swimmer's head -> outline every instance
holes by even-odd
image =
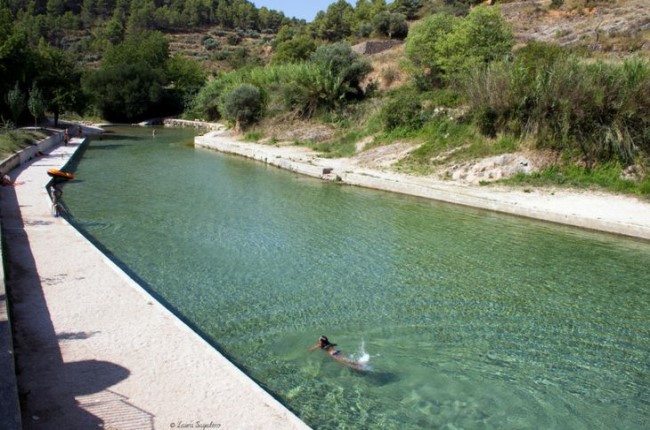
[[[322,335],[319,339],[320,344],[321,348],[326,348],[332,346],[337,346],[335,345],[337,344],[331,343],[327,337],[327,336]]]

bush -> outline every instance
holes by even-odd
[[[298,36],[298,37],[281,42],[275,47],[272,60],[274,64],[290,63],[307,60],[312,53],[316,50],[316,43],[310,37],[304,36]]]
[[[618,160],[624,165],[632,164],[637,156],[648,157],[650,153],[650,63],[636,59],[628,60],[619,65],[602,63],[585,64],[574,58],[559,57],[554,61],[539,65],[531,72],[529,68],[520,62],[491,65],[487,71],[474,72],[464,86],[466,99],[470,101],[472,113],[484,132],[492,135],[498,130],[511,131],[519,135],[531,135],[539,147],[562,151],[578,156],[590,166],[596,161]]]
[[[262,96],[259,88],[249,84],[242,84],[225,94],[223,98],[222,107],[221,111],[224,117],[229,120],[235,122],[237,128],[243,128],[259,119],[262,113]]]
[[[468,16],[459,22],[457,26],[445,37],[439,40],[435,47],[436,53],[438,57],[437,64],[444,73],[447,80],[455,79],[464,76],[473,68],[477,66],[484,66],[494,61],[501,60],[511,55],[511,51],[514,44],[514,36],[506,21],[502,17],[499,9],[486,6],[479,6],[472,9]]]
[[[411,91],[401,92],[389,100],[382,109],[380,116],[384,130],[391,131],[400,128],[406,129],[412,131],[420,129],[425,121],[425,117],[422,103],[419,99],[418,94]]]
[[[220,45],[220,41],[216,40],[209,37],[203,40],[202,45],[203,45],[205,49],[210,50],[217,49]]]
[[[303,117],[311,117],[319,110],[331,110],[341,108],[347,100],[365,96],[359,85],[361,80],[370,70],[370,64],[350,49],[349,45],[343,43],[320,47],[310,56],[310,60],[306,62],[240,69],[218,77],[207,84],[195,98],[192,111],[197,117],[215,118],[219,113],[224,114],[223,107],[215,113],[216,97],[220,98],[242,84],[249,84],[257,87],[261,93],[262,105],[269,108],[269,112],[288,111]]]
[[[361,80],[372,70],[370,63],[352,50],[349,44],[344,42],[340,42],[334,44],[322,45],[311,55],[310,62],[322,70],[325,74],[329,74],[336,79],[340,80],[341,84],[347,86],[347,94],[341,94],[344,96],[352,94],[360,95],[361,92],[360,85]]]
[[[437,84],[442,73],[439,64],[439,60],[437,50],[437,44],[447,36],[458,24],[458,18],[445,14],[439,13],[430,16],[412,27],[406,41],[405,52],[407,57],[415,68],[416,80],[420,81],[423,88],[429,88],[433,87]]]
[[[405,39],[408,34],[408,25],[405,16],[401,14],[397,13],[398,14],[391,14],[389,24],[389,34],[388,34],[391,39]]]
[[[242,39],[241,38],[239,35],[232,33],[228,35],[226,39],[228,44],[234,46],[240,44]]]

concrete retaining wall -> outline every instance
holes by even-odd
[[[59,133],[46,138],[34,145],[26,148],[17,153],[10,156],[1,162],[0,163],[0,175],[5,175],[15,168],[34,158],[38,152],[44,152],[59,144],[63,141],[63,133]]]
[[[10,430],[17,430],[22,428],[21,416],[15,368],[12,331],[7,291],[6,292],[4,248],[3,245],[2,259],[3,269],[0,273],[0,428]],[[17,167],[33,159],[38,152],[45,152],[63,142],[63,132],[59,132],[38,142],[32,146],[26,148],[0,162],[0,176],[4,176]]]
[[[193,128],[204,129],[211,131],[217,131],[225,129],[223,125],[218,123],[214,123],[196,120],[192,121],[191,120],[173,119],[164,119],[163,123],[165,127],[178,127],[185,128],[189,127]]]
[[[8,430],[18,430],[22,428],[21,416],[15,368],[12,331],[7,290],[6,292],[4,246],[3,243],[1,259],[3,264],[3,269],[0,273],[0,428]],[[38,152],[47,152],[63,142],[64,132],[56,129],[56,133],[8,157],[0,162],[0,176],[4,176],[14,169],[36,157]],[[78,126],[71,126],[69,130],[70,135],[78,131]]]
[[[29,161],[35,157],[38,152],[46,152],[55,146],[61,144],[63,141],[64,132],[57,129],[57,133],[44,139],[29,147],[25,148],[19,152],[8,157],[4,160],[0,162],[0,176],[7,174],[15,168]],[[70,136],[78,135],[79,126],[72,126],[68,128]]]
[[[11,327],[11,321],[9,317],[9,307],[4,274],[4,269],[0,273],[0,428],[8,430],[18,430],[22,428],[20,407],[18,395],[18,390],[15,369],[13,342],[13,337]],[[1,256],[4,263],[4,248]]]

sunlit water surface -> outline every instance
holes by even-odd
[[[91,143],[75,171],[78,179],[65,187],[65,202],[76,224],[206,338],[314,429],[372,428],[561,429],[650,429],[650,244],[392,194],[322,182],[246,160],[191,147],[192,135],[187,131],[158,129],[154,139],[147,128],[114,128],[111,133]],[[321,351],[307,352],[321,334],[326,334],[348,355],[369,354],[372,371],[361,373],[340,366]]]

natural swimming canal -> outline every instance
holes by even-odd
[[[315,429],[404,429],[455,428],[478,429],[639,429],[650,425],[650,244],[414,198],[318,181],[243,159],[193,148],[190,131],[158,129],[154,139],[149,128],[114,128],[100,140],[94,138],[76,169],[77,180],[65,186],[64,200],[78,226],[243,369]],[[338,365],[321,351],[306,351],[324,333],[347,354],[369,353],[372,372],[358,373]]]

